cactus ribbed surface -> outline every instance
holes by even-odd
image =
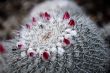
[[[7,41],[2,42],[4,46],[7,50],[6,54],[1,56],[0,58],[6,58],[4,65],[0,73],[106,73],[107,70],[109,65],[108,66],[109,60],[109,49],[105,43],[103,37],[102,30],[98,29],[94,22],[87,16],[84,13],[76,4],[68,1],[47,1],[43,3],[34,7],[30,13],[23,21],[23,25],[21,29],[18,31],[20,31],[14,39]],[[62,37],[63,35],[64,34],[64,37],[71,37],[71,39],[64,39],[63,41],[63,45],[57,44],[58,40],[58,37]],[[67,34],[63,33],[66,29],[70,29],[73,31],[77,31],[70,34],[74,36],[65,36]],[[43,51],[45,50],[42,57],[41,53],[43,49]],[[19,42],[19,41],[23,43],[22,44],[18,46]],[[54,46],[55,49],[50,49]],[[66,46],[64,44],[65,42]],[[28,25],[31,24],[33,25]],[[31,52],[30,54],[28,53]],[[3,60],[5,59],[0,59]]]

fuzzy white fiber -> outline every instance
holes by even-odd
[[[109,58],[110,60],[108,51],[109,49],[105,43],[103,37],[103,31],[97,28],[97,27],[93,21],[86,15],[85,14],[81,8],[77,6],[74,2],[68,1],[67,0],[63,1],[59,0],[60,1],[47,1],[34,7],[30,13],[23,21],[23,25],[16,37],[14,39],[7,41],[3,41],[2,43],[7,50],[6,54],[0,57],[1,60],[6,59],[5,61],[7,62],[3,63],[4,67],[2,68],[0,67],[1,70],[0,73],[106,73],[106,72],[108,68]],[[49,17],[51,18],[48,19],[40,17],[40,13],[44,13],[46,12],[50,15]],[[63,19],[64,13],[67,12],[71,15],[69,19]],[[75,25],[73,26],[68,26],[70,19],[74,19],[75,23]],[[66,44],[63,41],[64,37],[65,38],[67,42],[69,39],[70,44]],[[43,57],[43,52],[46,52],[46,56],[48,56],[48,60]],[[30,51],[32,54],[29,56]],[[22,44],[19,46],[18,48],[18,44]],[[33,22],[33,17],[35,18]],[[13,51],[12,49],[17,49]]]

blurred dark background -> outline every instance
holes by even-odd
[[[92,19],[96,21],[97,25],[100,27],[102,27],[110,22],[110,1],[108,0],[75,0],[79,5],[83,7],[87,14],[90,15]]]

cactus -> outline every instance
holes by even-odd
[[[84,13],[76,4],[68,1],[47,1],[43,3],[34,7],[28,16],[23,20],[22,27],[16,34],[17,34],[15,38],[11,40],[5,41],[2,42],[7,51],[6,56],[5,68],[3,68],[2,72],[5,73],[55,73],[106,73],[107,70],[109,65],[108,66],[109,60],[109,50],[107,46],[104,41],[103,36],[102,34],[103,30],[98,29],[94,22],[87,16]],[[4,56],[5,55],[1,56],[4,57]]]

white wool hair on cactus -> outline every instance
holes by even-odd
[[[6,55],[7,55],[6,67],[0,72],[17,73],[106,73],[107,69],[108,69],[109,57],[108,48],[104,41],[102,33],[103,31],[98,29],[94,22],[87,16],[85,14],[81,8],[77,6],[74,2],[69,1],[65,1],[59,0],[61,1],[45,1],[45,2],[34,7],[28,16],[23,20],[23,24],[21,30],[20,28],[19,33],[14,39],[7,41],[2,42],[7,50],[8,51]]]

